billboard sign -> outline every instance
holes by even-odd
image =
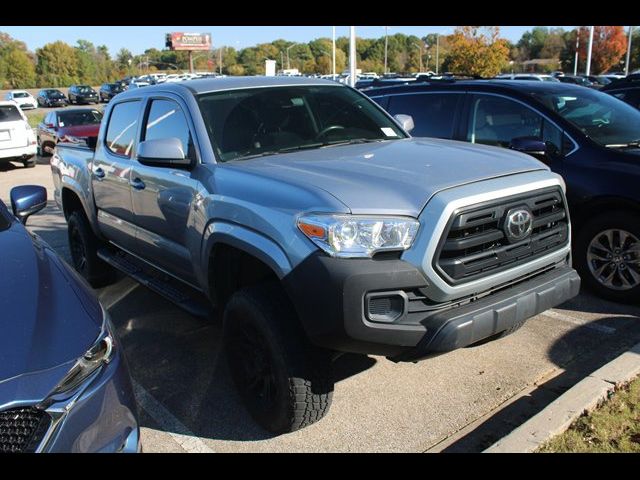
[[[211,50],[211,33],[193,33],[173,32],[166,35],[166,46],[172,50]]]

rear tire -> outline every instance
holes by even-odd
[[[640,298],[640,216],[633,212],[618,212],[598,215],[587,221],[577,232],[573,247],[573,256],[576,269],[579,273],[585,285],[597,295],[609,300],[626,303],[637,303]],[[607,260],[607,254],[612,257]],[[613,272],[614,267],[619,270]]]
[[[278,434],[296,431],[318,421],[328,412],[332,399],[334,385],[330,352],[312,345],[304,334],[288,299],[278,284],[270,283],[243,288],[232,296],[225,309],[223,324],[224,348],[231,376],[251,416],[266,430]]]
[[[102,242],[95,236],[83,211],[73,211],[68,219],[68,239],[71,252],[72,262],[75,269],[88,281],[91,286],[96,287],[104,286],[113,281],[115,275],[112,267],[100,259],[97,254],[98,249],[102,246]]]

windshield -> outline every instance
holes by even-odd
[[[12,105],[0,105],[0,122],[17,121],[22,120],[22,116],[16,107]]]
[[[60,127],[67,127],[85,125],[99,124],[103,115],[96,110],[90,110],[86,110],[78,111],[58,112],[58,122]]]
[[[612,96],[595,90],[587,89],[580,91],[576,90],[571,92],[541,93],[532,94],[539,100],[578,128],[594,141],[604,146],[626,146],[630,143],[634,143],[640,141],[640,111]]]
[[[60,91],[56,90],[55,90],[48,90],[47,89],[46,94],[49,98],[61,98],[65,96]]]
[[[14,98],[26,98],[30,95],[26,92],[14,92],[13,95]]]
[[[260,155],[266,155],[308,148],[317,148],[344,143],[391,140],[407,137],[400,128],[383,113],[367,98],[348,88],[328,86],[295,86],[248,89],[210,93],[199,96],[200,108],[213,146],[219,160],[226,161]]]
[[[93,92],[93,89],[91,87],[87,86],[79,86],[78,89],[79,92],[82,93],[89,93]]]

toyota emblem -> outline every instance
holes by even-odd
[[[504,227],[504,231],[507,238],[511,243],[514,243],[522,240],[529,236],[532,230],[533,222],[532,212],[526,207],[517,207],[508,211]]]

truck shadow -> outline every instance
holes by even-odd
[[[247,413],[233,385],[225,362],[221,354],[221,323],[190,316],[154,293],[125,277],[115,285],[102,290],[101,297],[108,309],[123,347],[134,382],[148,393],[155,401],[147,402],[138,397],[141,425],[156,429],[166,428],[162,421],[163,414],[160,410],[165,409],[190,432],[172,432],[219,440],[254,441],[272,438],[272,434],[260,428]],[[335,361],[334,374],[336,382],[360,373],[372,367],[377,361],[364,355],[344,355]],[[109,298],[120,298],[113,306],[109,307]]]
[[[555,309],[561,313],[563,307],[574,311],[578,310],[576,303],[583,303],[586,311],[608,309],[609,316],[572,328],[551,345],[547,353],[548,357],[559,369],[560,373],[530,387],[528,392],[500,409],[468,433],[443,449],[438,449],[444,452],[458,453],[467,452],[481,452],[541,411],[554,400],[577,383],[640,341],[640,330],[637,325],[640,320],[640,310],[637,308],[630,313],[630,307],[616,304],[601,306],[602,299],[592,298],[573,300]],[[599,355],[591,355],[591,351],[598,351]],[[587,307],[594,300],[599,303]]]

